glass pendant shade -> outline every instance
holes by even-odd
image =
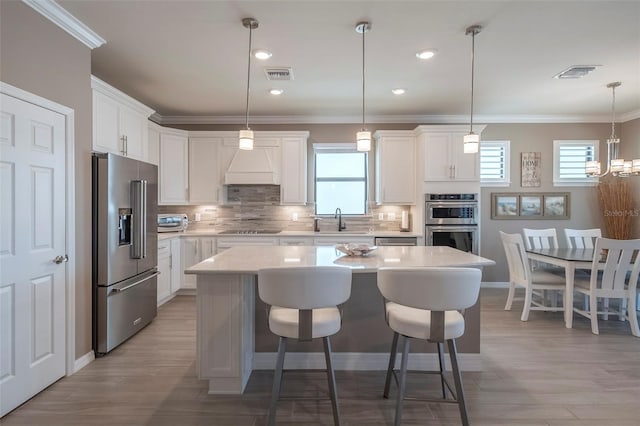
[[[463,139],[463,143],[464,153],[477,153],[479,149],[480,136],[472,132],[466,135],[465,135]]]
[[[633,160],[632,161],[632,168],[631,172],[636,175],[640,175],[640,159],[635,159]]]
[[[610,163],[610,167],[611,173],[623,173],[624,171],[624,159],[612,159]]]
[[[244,129],[239,131],[239,149],[246,150],[252,150],[254,141],[254,132],[249,129]]]
[[[599,161],[587,161],[585,166],[585,171],[588,176],[595,176],[600,175],[601,171],[601,166]]]
[[[371,147],[371,132],[364,130],[357,132],[356,138],[356,147],[357,151],[370,151]]]

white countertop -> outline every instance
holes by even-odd
[[[376,272],[379,267],[429,267],[439,266],[474,267],[495,265],[494,261],[445,246],[388,246],[380,247],[366,257],[351,257],[344,255],[332,247],[308,246],[243,246],[231,248],[217,255],[203,261],[186,270],[187,274],[251,273],[256,273],[259,269],[269,267],[324,266],[339,265],[351,268],[354,273],[365,273]]]
[[[185,236],[185,237],[194,236],[194,237],[201,236],[238,237],[291,237],[342,237],[346,238],[353,237],[420,237],[424,235],[412,232],[390,231],[379,231],[356,233],[358,232],[333,232],[293,231],[284,231],[276,233],[266,234],[220,234],[220,231],[210,230],[189,230],[182,232],[172,232],[158,233],[158,241]]]

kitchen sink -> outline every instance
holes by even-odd
[[[255,230],[232,230],[222,231],[217,234],[222,235],[249,235],[270,234],[277,234],[281,232],[280,230],[261,229],[257,229]]]

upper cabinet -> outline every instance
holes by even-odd
[[[286,136],[281,138],[281,151],[282,155],[281,168],[281,205],[304,205],[307,201],[307,141],[309,134],[308,132],[297,132],[299,135]]]
[[[479,154],[464,154],[463,149],[463,137],[468,133],[469,127],[465,125],[427,125],[425,126],[418,126],[415,130],[419,143],[423,145],[424,159],[424,181],[479,181]],[[476,125],[473,130],[480,135],[486,126]]]
[[[188,163],[189,187],[189,204],[215,204],[219,202],[221,189],[221,178],[219,164],[219,157],[218,152],[223,143],[224,139],[220,137],[189,137],[189,159]]]
[[[376,141],[375,162],[376,175],[375,186],[376,204],[402,204],[411,205],[415,204],[416,190],[415,136],[413,131],[377,131],[374,135]]]
[[[158,204],[165,205],[175,205],[188,204],[189,183],[188,168],[188,131],[159,127],[159,157],[158,161],[159,181],[159,185]]]
[[[91,75],[91,82],[93,98],[93,150],[99,152],[109,152],[141,160],[147,161],[148,125],[148,118],[154,111],[131,97]]]

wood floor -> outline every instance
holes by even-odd
[[[561,313],[532,312],[528,322],[519,321],[522,302],[515,302],[513,312],[503,312],[506,289],[482,289],[482,372],[466,372],[463,377],[472,425],[554,425],[617,426],[640,425],[640,339],[631,336],[628,323],[615,320],[601,321],[600,336],[591,335],[588,321],[576,316],[573,330],[565,329]],[[195,299],[183,295],[160,308],[158,318],[140,333],[107,356],[95,361],[73,376],[61,380],[1,420],[2,425],[153,425],[265,425],[272,373],[265,371],[253,372],[245,395],[233,397],[207,395],[207,383],[195,379]],[[381,399],[384,380],[384,372],[340,372],[336,375],[344,425],[393,425],[394,401]],[[331,409],[329,400],[279,401],[278,425],[332,425]],[[459,425],[460,421],[456,406],[406,400],[403,425]],[[322,372],[285,372],[283,394],[313,397],[326,395],[326,379]],[[437,396],[438,384],[434,376],[412,375],[409,390],[410,396]]]

